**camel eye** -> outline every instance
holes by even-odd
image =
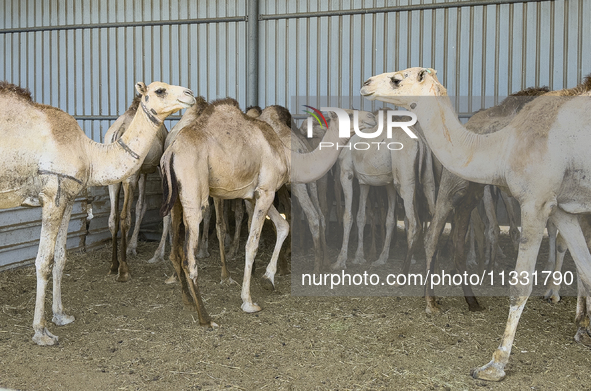
[[[401,80],[397,79],[394,76],[393,78],[392,76],[391,81],[394,87],[399,87]]]
[[[160,88],[155,91],[156,95],[157,95],[161,97],[166,94],[166,89],[162,88]]]

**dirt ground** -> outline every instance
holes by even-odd
[[[504,381],[496,383],[473,380],[469,374],[470,368],[488,363],[502,336],[508,312],[508,298],[485,297],[480,300],[487,308],[483,312],[469,313],[462,297],[441,298],[444,314],[432,317],[425,315],[423,298],[417,297],[294,297],[290,295],[290,276],[277,276],[275,292],[264,291],[258,280],[271,253],[272,239],[267,239],[256,258],[261,259],[252,286],[253,299],[264,308],[259,314],[242,313],[239,285],[219,285],[219,257],[215,241],[210,241],[211,257],[200,262],[200,282],[206,306],[219,328],[211,329],[199,327],[195,314],[183,308],[179,285],[164,285],[173,268],[168,262],[152,265],[145,262],[153,253],[157,243],[140,242],[138,255],[131,258],[132,280],[122,284],[107,274],[111,244],[89,254],[70,254],[63,281],[64,304],[68,313],[77,317],[74,323],[60,328],[50,323],[50,330],[60,337],[59,346],[38,347],[31,341],[35,291],[35,270],[30,267],[0,273],[0,387],[27,390],[208,390],[212,389],[361,390],[471,390],[475,389],[512,390],[591,390],[591,352],[573,341],[576,298],[567,297],[553,306],[537,297],[530,298],[522,317]],[[240,258],[229,263],[233,279],[242,282],[243,251]],[[51,320],[51,294],[48,290],[46,316]],[[514,262],[515,255],[508,250],[508,262]],[[545,242],[540,257],[545,257],[547,246]],[[264,238],[273,238],[271,230]]]

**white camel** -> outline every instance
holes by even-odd
[[[546,224],[549,218],[555,223],[571,251],[581,280],[587,290],[591,287],[591,257],[576,214],[591,212],[591,160],[588,153],[588,146],[591,142],[588,129],[591,117],[589,92],[574,97],[562,96],[561,92],[549,93],[532,101],[505,127],[497,132],[486,135],[477,135],[467,130],[458,119],[445,89],[437,79],[435,70],[427,68],[411,68],[400,72],[387,73],[372,77],[364,83],[360,93],[370,100],[377,99],[407,108],[417,115],[430,147],[444,166],[453,173],[473,182],[497,185],[507,189],[520,202],[522,230],[516,269],[519,277],[516,285],[511,285],[511,302],[508,321],[501,343],[489,363],[472,371],[474,378],[497,381],[505,378],[504,368],[509,358],[518,322],[526,302],[532,290],[532,275]],[[580,328],[587,328],[589,321],[586,317],[578,323]]]
[[[33,341],[39,345],[54,345],[59,338],[48,331],[45,319],[45,292],[53,260],[53,324],[64,325],[73,322],[75,318],[64,312],[61,297],[61,281],[66,259],[66,241],[69,222],[74,200],[78,194],[88,186],[100,186],[120,182],[139,169],[152,144],[164,119],[169,115],[194,103],[193,93],[186,88],[155,82],[146,87],[142,82],[136,83],[136,90],[143,97],[138,111],[125,134],[117,142],[106,145],[94,142],[85,135],[74,118],[59,109],[33,102],[29,91],[4,81],[0,85],[0,155],[2,159],[3,174],[0,178],[0,208],[9,208],[19,206],[42,206],[42,224],[39,248],[36,260],[37,287],[35,311],[33,326],[34,332]]]

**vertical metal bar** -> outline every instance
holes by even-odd
[[[539,88],[540,82],[540,73],[541,51],[541,4],[537,2],[536,7],[536,54],[535,59],[536,57],[535,66],[535,86]]]
[[[578,41],[577,50],[577,84],[580,84],[582,81],[582,69],[583,47],[583,0],[578,0],[578,32],[577,37]]]
[[[481,100],[480,109],[485,108],[486,103],[485,98],[487,92],[486,85],[487,54],[487,11],[488,7],[483,5],[482,36],[482,45],[481,50],[482,54],[481,77]]]
[[[247,45],[247,106],[254,105],[258,105],[258,58],[259,54],[258,47],[258,37],[259,0],[248,0],[247,21],[248,38]]]
[[[467,91],[468,99],[468,105],[467,110],[470,114],[472,111],[473,85],[474,71],[474,34],[469,34],[469,46],[468,63],[469,61],[468,70],[468,93]],[[475,31],[474,20],[474,6],[470,6],[469,21],[470,31]]]
[[[549,87],[552,91],[554,88],[553,75],[554,71],[555,45],[555,20],[554,16],[555,10],[555,3],[551,1],[550,6],[551,7],[550,14],[550,49],[549,78]]]
[[[509,8],[509,31],[508,38],[509,36],[508,43],[508,65],[507,92],[509,95],[512,91],[513,63],[513,42],[511,38],[513,37],[514,17],[514,5],[510,3]]]
[[[522,17],[522,48],[521,46],[522,51],[521,55],[522,59],[521,62],[522,74],[521,79],[520,90],[526,89],[526,82],[527,76],[526,72],[527,68],[527,27],[528,23],[527,16],[527,12],[528,4],[524,2],[523,6]],[[507,92],[512,93],[512,90]]]
[[[447,85],[448,63],[448,54],[449,42],[448,44],[449,37],[448,33],[449,17],[449,12],[447,8],[444,11],[444,46],[443,55],[444,59],[443,61],[444,65],[443,82],[444,85]],[[397,39],[397,45],[399,40]]]
[[[455,62],[455,96],[456,106],[455,104],[456,111],[459,111],[460,105],[460,97],[461,93],[460,88],[460,62],[461,40],[461,27],[462,9],[457,7],[456,27]]]
[[[566,88],[568,84],[568,51],[569,19],[569,0],[564,0],[564,22],[563,26],[565,26],[564,30],[563,41],[563,77],[562,88]]]

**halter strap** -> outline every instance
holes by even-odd
[[[134,159],[139,160],[140,156],[129,148],[123,141],[120,137],[117,141],[117,142],[125,151],[131,155]]]

